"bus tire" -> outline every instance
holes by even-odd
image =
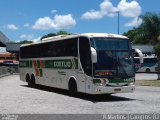
[[[30,77],[29,74],[26,74],[26,82],[29,82],[30,81]]]
[[[68,84],[69,90],[69,95],[71,96],[75,96],[77,93],[77,85],[75,79],[74,80],[73,78],[69,80],[69,86]]]
[[[113,94],[106,94],[106,97],[108,98]]]
[[[147,68],[146,71],[146,73],[150,73],[151,72],[149,68]]]
[[[35,86],[35,79],[34,75],[31,75],[31,78],[28,73],[26,76],[26,81],[28,82],[28,86],[32,88],[36,87]]]
[[[33,73],[31,76],[31,87],[34,88],[36,84],[35,81],[35,77]]]

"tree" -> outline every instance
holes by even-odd
[[[55,33],[50,33],[48,34],[43,36],[39,39],[41,40],[45,38],[52,37],[58,35]]]
[[[70,35],[70,33],[68,33],[65,31],[59,31],[55,34],[60,35]]]
[[[23,44],[32,43],[33,43],[33,41],[24,40],[17,43]]]
[[[146,14],[142,16],[143,21],[140,27],[141,28],[143,29],[144,33],[145,33],[143,37],[147,39],[151,44],[155,45],[159,42],[158,39],[158,38],[160,34],[160,14],[152,13],[146,13]]]
[[[68,33],[65,31],[59,31],[56,33],[50,33],[41,37],[40,40],[44,39],[45,38],[51,37],[59,35],[70,35],[70,33]]]
[[[144,35],[144,31],[140,28],[133,28],[133,30],[129,30],[128,32],[123,34],[124,35],[128,37],[133,44],[147,44],[148,43],[147,39],[143,38],[142,36]]]
[[[146,14],[142,16],[143,22],[140,27],[143,28],[145,35],[144,33],[144,37],[154,46],[154,49],[157,55],[158,63],[158,80],[160,80],[160,39],[159,41],[160,35],[160,12],[159,14],[153,13],[146,13]]]
[[[131,37],[132,41],[136,41],[138,43],[144,43],[142,42],[146,43],[151,44],[154,46],[154,49],[157,55],[158,63],[158,80],[160,80],[160,12],[159,14],[153,13],[147,12],[149,13],[143,14],[145,15],[140,16],[143,20],[142,24],[137,28],[135,29],[132,30],[134,31],[129,31],[129,32],[124,34],[128,36],[129,37]]]

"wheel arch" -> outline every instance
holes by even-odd
[[[151,69],[147,67],[145,72],[150,73],[151,71]]]
[[[78,88],[77,79],[73,76],[71,76],[68,81],[68,89],[69,91],[69,86],[71,81],[74,82],[75,82],[77,89],[78,92]]]
[[[29,80],[34,79],[34,82],[36,82],[36,78],[34,73],[26,73],[26,82],[29,82]]]

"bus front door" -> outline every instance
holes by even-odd
[[[78,85],[78,92],[84,92],[85,94],[86,90],[86,79],[85,74],[81,71],[79,71],[78,74],[78,81],[77,79]]]

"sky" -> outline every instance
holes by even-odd
[[[0,31],[4,33],[11,41],[15,41],[30,40],[37,41],[43,36],[49,33],[55,33],[61,30],[68,31],[66,32],[74,34],[83,33],[92,33],[96,32],[101,33],[111,33],[118,34],[118,12],[119,14],[119,33],[122,34],[127,31],[133,29],[133,27],[138,27],[142,23],[142,19],[138,16],[145,14],[147,12],[151,12],[160,13],[160,0],[0,0]]]

